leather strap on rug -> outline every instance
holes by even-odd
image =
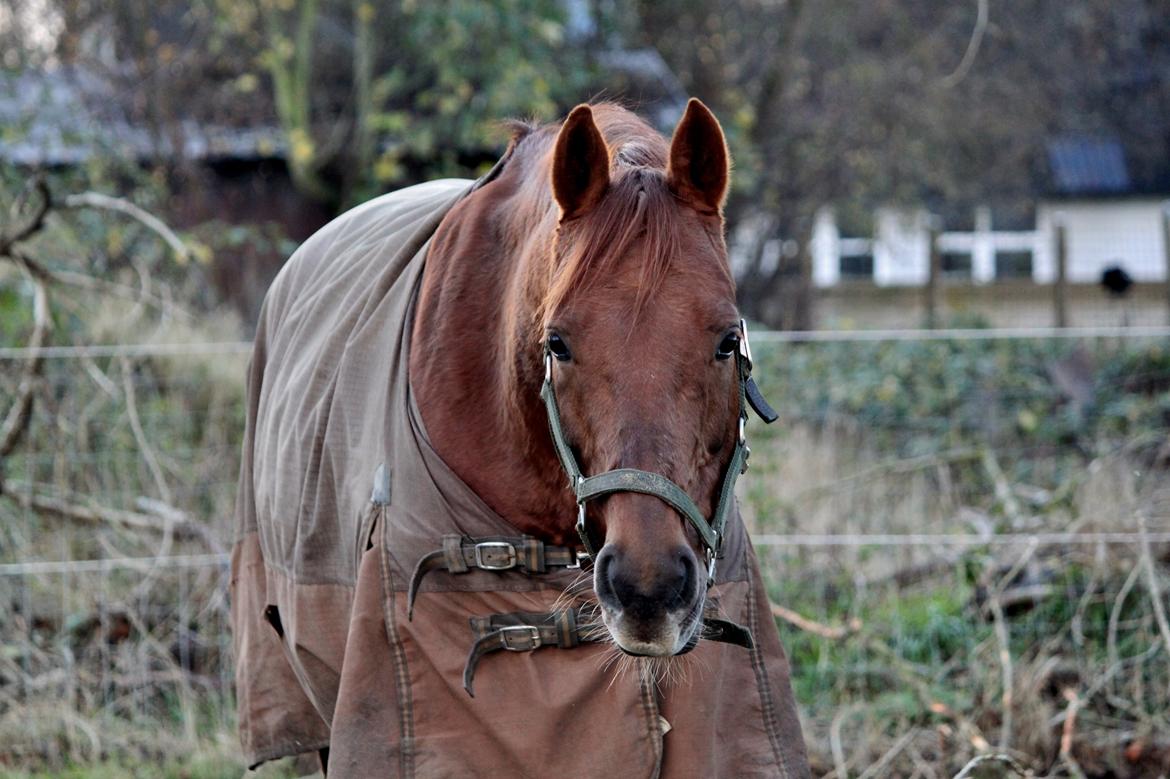
[[[574,548],[547,544],[531,536],[466,538],[458,535],[443,535],[442,548],[424,555],[414,569],[408,589],[408,618],[412,618],[414,605],[422,579],[431,571],[444,570],[452,574],[462,574],[474,569],[496,572],[516,570],[526,574],[546,573],[550,568],[580,568],[584,555]]]
[[[468,654],[463,674],[463,685],[469,696],[474,697],[473,682],[476,669],[483,656],[501,650],[517,652],[529,651],[545,647],[568,649],[583,643],[608,641],[608,633],[603,624],[595,619],[582,620],[582,607],[544,613],[515,612],[472,617],[469,621],[475,640]],[[705,640],[734,644],[749,649],[755,646],[750,631],[745,627],[708,613],[704,616],[701,637]]]

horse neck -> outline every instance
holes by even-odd
[[[538,309],[548,284],[555,215],[512,172],[464,200],[446,219],[432,241],[418,301],[410,363],[412,389],[433,447],[455,473],[495,511],[521,531],[561,544],[572,543],[573,501],[553,447],[539,393],[542,371]]]

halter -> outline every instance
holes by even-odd
[[[735,354],[739,403],[737,426],[737,442],[720,487],[718,501],[709,521],[684,489],[658,473],[629,468],[619,468],[588,477],[583,475],[565,436],[552,382],[553,354],[545,347],[545,374],[541,390],[555,447],[578,504],[577,532],[590,559],[596,560],[596,552],[586,525],[586,504],[589,500],[617,492],[631,492],[651,495],[660,499],[672,507],[696,529],[706,550],[708,587],[714,582],[716,561],[721,549],[726,524],[734,503],[734,486],[739,476],[746,470],[750,449],[747,444],[745,432],[748,405],[769,425],[779,417],[764,398],[751,375],[752,361],[746,323],[741,318],[740,325],[742,334]]]

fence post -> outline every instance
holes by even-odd
[[[796,260],[797,264],[796,294],[794,298],[792,329],[805,331],[813,329],[814,286],[813,281],[813,238],[814,232],[811,228],[807,239],[800,243]]]
[[[1067,243],[1066,228],[1059,216],[1055,222],[1055,278],[1053,287],[1054,301],[1055,326],[1059,328],[1068,327],[1067,296]]]
[[[929,218],[928,238],[929,242],[929,255],[928,276],[925,289],[926,319],[928,328],[933,329],[940,327],[942,266],[941,253],[939,245],[940,225],[940,218],[932,214]]]
[[[972,282],[976,284],[986,284],[995,280],[996,272],[995,262],[996,256],[991,209],[985,205],[975,208],[975,225],[972,237],[971,265],[972,277]]]
[[[1161,215],[1163,239],[1164,270],[1165,274],[1166,295],[1168,324],[1170,324],[1170,200],[1163,202]]]

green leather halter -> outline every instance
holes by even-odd
[[[741,338],[735,355],[739,401],[736,445],[721,484],[714,513],[709,521],[684,489],[660,474],[629,468],[621,468],[588,477],[582,473],[564,433],[552,380],[553,356],[546,346],[545,359],[545,375],[541,390],[555,447],[578,504],[577,528],[586,552],[591,559],[596,559],[596,551],[586,526],[586,503],[591,499],[619,492],[632,492],[655,496],[670,505],[696,529],[706,550],[709,586],[714,581],[716,561],[720,551],[726,524],[734,505],[734,487],[737,479],[746,469],[750,451],[744,435],[749,404],[765,422],[771,424],[778,416],[764,399],[751,376],[752,362],[745,321],[741,320]]]

